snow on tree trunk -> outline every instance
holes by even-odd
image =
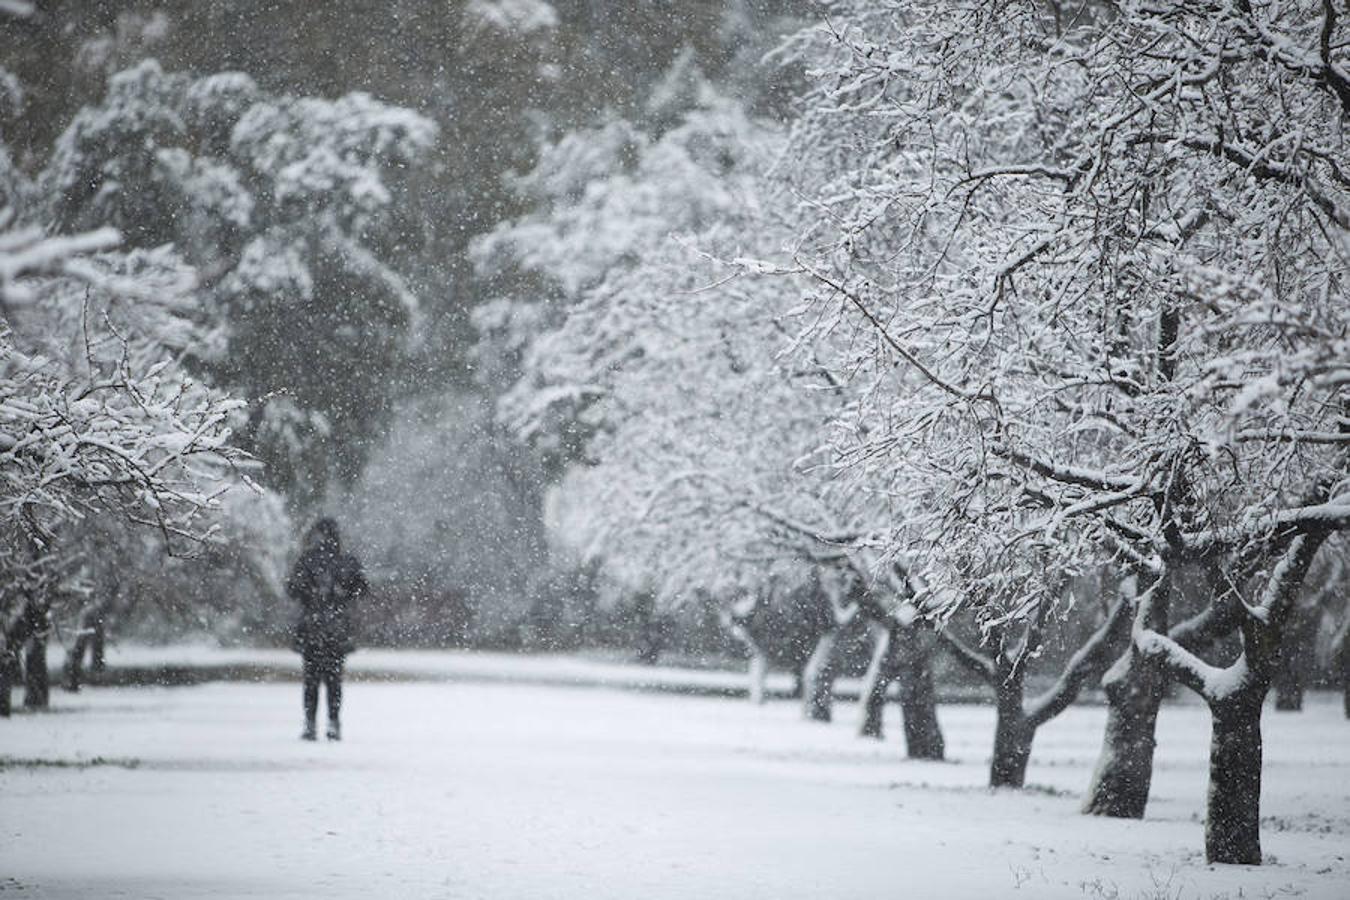
[[[810,657],[804,666],[801,678],[801,690],[806,718],[813,721],[830,722],[832,718],[833,690],[837,669],[834,658],[837,630],[831,629],[820,636]]]
[[[1148,801],[1152,777],[1157,715],[1170,677],[1165,664],[1131,646],[1103,676],[1102,683],[1108,702],[1108,713],[1101,752],[1083,806],[1084,813],[1119,818],[1142,818]],[[1139,600],[1141,623],[1158,631],[1167,631],[1173,586],[1166,574],[1158,573],[1149,588]]]
[[[768,659],[762,652],[755,650],[751,655],[749,670],[749,698],[752,703],[762,705],[766,700],[766,685],[768,669]]]
[[[1294,615],[1294,601],[1315,558],[1330,532],[1320,529],[1286,535],[1266,584],[1254,605],[1242,604],[1246,613],[1238,623],[1243,649],[1238,659],[1227,667],[1214,667],[1202,661],[1173,638],[1143,629],[1135,637],[1135,647],[1163,661],[1169,674],[1201,696],[1210,705],[1212,730],[1205,844],[1208,863],[1259,865],[1261,861],[1259,833],[1262,753],[1260,718]],[[1265,559],[1276,558],[1267,551]]]
[[[1208,807],[1205,830],[1206,861],[1210,863],[1259,865],[1262,860],[1259,829],[1261,780],[1262,775],[1261,692],[1244,692],[1232,701],[1213,704]]]
[[[1130,653],[1103,680],[1108,709],[1102,748],[1083,806],[1083,811],[1088,814],[1120,818],[1142,818],[1149,798],[1156,740],[1156,720],[1168,680],[1160,664]]]
[[[1209,702],[1212,716],[1210,771],[1205,837],[1207,862],[1259,865],[1262,858],[1259,833],[1262,762],[1261,714],[1290,632],[1298,628],[1298,611],[1293,604],[1312,564],[1329,533],[1323,530],[1293,536],[1281,555],[1253,612],[1240,623],[1244,651],[1238,661],[1226,669],[1207,671],[1164,645],[1178,677]]]
[[[767,654],[757,641],[743,620],[733,619],[731,621],[731,630],[734,636],[744,644],[749,654],[748,685],[748,696],[751,702],[757,705],[762,704],[766,701],[766,686],[769,663]],[[748,617],[748,610],[744,615]]]

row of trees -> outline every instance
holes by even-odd
[[[1196,689],[1215,713],[1207,855],[1218,861],[1259,861],[1260,712],[1307,585],[1338,585],[1347,496],[1346,159],[1339,137],[1349,97],[1343,16],[1326,2],[1270,3],[842,2],[771,55],[774,76],[747,74],[772,12],[736,1],[633,24],[590,3],[401,1],[370,27],[417,20],[424,53],[374,53],[365,69],[416,111],[322,79],[332,58],[269,51],[277,33],[364,34],[340,3],[239,46],[212,38],[242,23],[220,4],[184,1],[160,18],[117,13],[115,35],[79,45],[81,63],[115,72],[60,129],[18,129],[24,146],[0,153],[5,344],[6,573],[1,654],[40,653],[54,610],[80,642],[130,599],[179,594],[245,619],[274,599],[292,512],[303,512],[360,473],[398,410],[403,421],[381,471],[423,494],[427,453],[448,452],[511,486],[511,501],[485,514],[528,549],[517,566],[543,570],[540,537],[521,511],[553,480],[542,510],[558,545],[608,580],[600,597],[641,596],[655,622],[668,610],[714,602],[756,648],[756,618],[785,616],[815,715],[827,715],[832,637],[841,623],[866,619],[877,638],[867,697],[873,731],[889,680],[899,679],[911,754],[941,756],[930,661],[939,645],[995,692],[999,713],[992,781],[1020,785],[1036,730],[1102,673],[1111,711],[1089,811],[1138,817],[1147,799],[1156,711],[1170,682]],[[392,536],[381,552],[397,570],[442,568],[445,543],[475,536],[440,514],[416,525],[417,560]],[[1044,693],[1026,697],[1030,664],[1068,618],[1077,645]],[[29,103],[53,111],[66,94],[0,71],[0,117],[15,122]],[[30,27],[0,20],[0,38],[23,36],[23,73],[81,28]],[[605,72],[663,71],[604,85],[614,110],[582,130],[560,135]],[[269,491],[216,494],[250,460],[262,460]],[[497,465],[504,432],[532,446],[536,463]],[[200,70],[188,75],[137,57],[153,44]],[[192,548],[211,565],[187,573],[157,560]],[[453,402],[398,402],[424,378]],[[514,593],[542,595],[554,581],[531,571]],[[359,502],[384,516],[378,478]],[[466,315],[480,341],[461,358]],[[490,426],[477,401],[498,394]]]
[[[1345,23],[1333,5],[929,2],[844,2],[778,52],[813,78],[786,128],[757,117],[691,71],[674,119],[611,122],[550,146],[523,187],[548,193],[538,212],[502,226],[474,246],[480,271],[506,287],[478,321],[493,357],[519,359],[519,380],[499,405],[501,420],[557,462],[560,532],[618,582],[646,586],[671,606],[697,595],[748,596],[772,574],[833,596],[832,611],[865,615],[887,637],[874,672],[911,671],[907,720],[924,721],[923,655],[939,640],[996,691],[999,715],[992,781],[1020,785],[1035,731],[1102,673],[1110,713],[1087,811],[1141,817],[1148,795],[1157,708],[1172,681],[1197,692],[1214,716],[1205,853],[1212,862],[1259,863],[1260,716],[1304,588],[1332,584],[1350,514],[1350,344],[1346,278],[1350,202],[1341,127],[1350,105]],[[1105,584],[1100,620],[1045,694],[1024,697],[1024,672],[1084,578]],[[959,614],[980,624],[978,646],[946,627]],[[1203,602],[1183,617],[1181,595],[1200,593]],[[734,622],[748,622],[748,602],[727,608]]]

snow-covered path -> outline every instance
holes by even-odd
[[[1208,719],[1198,706],[1167,707],[1162,717],[1156,799],[1144,823],[1079,817],[1075,810],[1099,741],[1103,710],[1076,707],[1042,731],[1029,778],[1039,789],[991,794],[982,787],[993,719],[987,707],[944,707],[940,712],[955,764],[905,762],[897,745],[853,738],[854,710],[845,707],[832,727],[804,723],[788,702],[758,708],[734,701],[515,684],[401,683],[350,685],[345,743],[309,745],[298,741],[298,685],[219,684],[188,688],[97,690],[55,697],[56,711],[0,722],[0,895],[29,898],[620,898],[1147,897],[1350,897],[1350,727],[1329,697],[1314,697],[1303,715],[1267,714],[1266,849],[1276,863],[1257,869],[1205,867],[1199,856]]]

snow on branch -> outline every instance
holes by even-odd
[[[4,531],[5,566],[47,550],[63,528],[88,516],[112,516],[158,529],[171,551],[185,540],[200,541],[211,533],[197,521],[215,507],[226,480],[242,476],[249,458],[231,445],[228,420],[239,404],[184,377],[165,347],[185,340],[179,302],[172,296],[123,298],[122,292],[129,284],[153,290],[189,290],[191,285],[164,254],[89,256],[115,242],[116,233],[106,230],[63,238],[40,238],[30,231],[0,233],[0,268],[8,279],[3,286],[6,301],[16,295],[31,301],[6,312],[0,348],[0,531]]]

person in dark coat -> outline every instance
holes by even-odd
[[[305,538],[303,551],[288,580],[287,592],[302,607],[294,638],[295,649],[303,655],[304,740],[315,740],[319,687],[322,682],[326,690],[328,718],[327,738],[339,741],[343,666],[346,655],[354,650],[353,607],[368,588],[359,563],[353,555],[343,553],[337,524],[332,518],[321,518],[311,528]]]

